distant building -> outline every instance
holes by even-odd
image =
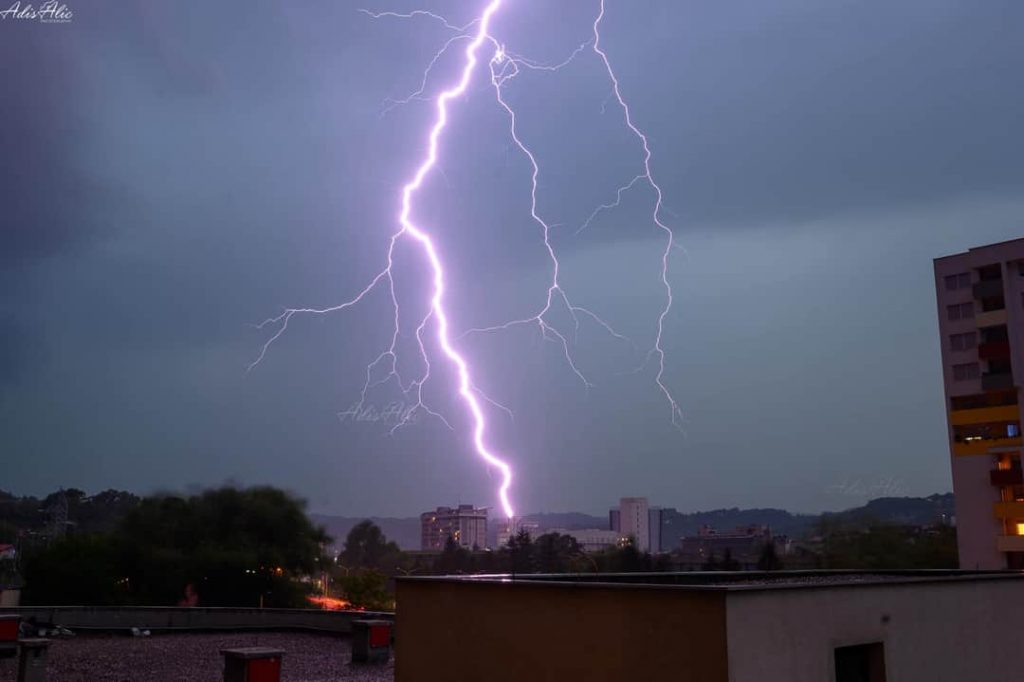
[[[468,549],[482,549],[486,547],[487,525],[487,508],[476,508],[472,505],[466,504],[455,508],[439,507],[434,511],[421,514],[421,549],[427,551],[442,551],[448,538],[451,537],[461,546]]]
[[[974,248],[966,252],[935,259],[934,268],[951,461],[960,567],[974,569],[1024,569],[1024,477],[1021,464],[1020,388],[1024,375],[1024,238],[1011,241]]]
[[[740,527],[730,531],[719,532],[710,526],[705,525],[700,528],[697,535],[682,538],[677,559],[680,567],[689,570],[699,570],[713,559],[720,562],[728,556],[737,563],[739,569],[746,570],[755,569],[765,545],[775,542],[768,526],[756,526]]]
[[[619,532],[624,536],[633,538],[639,551],[644,552],[650,551],[649,510],[647,498],[639,497],[625,497],[620,499],[619,512]]]
[[[573,537],[584,552],[595,552],[620,546],[625,538],[618,531],[601,529],[553,529],[545,532],[556,533]]]
[[[497,537],[499,547],[506,546],[511,536],[523,530],[527,531],[534,542],[542,535],[556,533],[574,538],[584,552],[595,552],[610,548],[621,546],[625,538],[618,532],[605,529],[575,529],[555,528],[541,529],[538,523],[517,523],[510,529],[507,525],[499,530]]]
[[[648,535],[649,539],[648,546],[648,551],[654,554],[661,553],[663,551],[663,540],[662,531],[663,525],[662,508],[658,507],[650,507],[648,513]]]
[[[617,532],[621,530],[620,512],[619,508],[613,508],[609,510],[609,530],[615,531]]]
[[[520,531],[525,530],[530,535],[531,539],[535,539],[545,532],[540,527],[538,523],[509,521],[499,528],[497,536],[497,543],[499,548],[508,545],[509,539]]]

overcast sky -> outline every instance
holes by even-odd
[[[683,429],[674,428],[650,366],[633,373],[652,344],[662,297],[658,272],[662,236],[650,222],[651,192],[639,187],[579,235],[575,230],[640,169],[641,150],[624,126],[599,59],[588,48],[561,71],[523,73],[505,91],[540,165],[539,211],[552,222],[567,292],[630,338],[635,347],[583,320],[574,354],[593,387],[586,389],[534,326],[460,340],[480,388],[516,415],[489,408],[492,444],[515,463],[517,509],[601,511],[626,494],[685,510],[730,506],[775,506],[804,511],[844,508],[884,494],[925,495],[950,489],[931,260],[969,247],[1024,236],[1024,46],[1024,4],[1013,0],[892,2],[608,0],[602,41],[650,147],[672,226],[682,247],[669,262],[676,301],[665,327],[666,381],[683,409]],[[495,504],[496,479],[474,458],[465,435],[467,422],[441,364],[425,395],[455,429],[427,415],[389,436],[393,422],[337,418],[359,398],[367,363],[389,344],[394,316],[383,288],[358,306],[324,318],[297,318],[254,370],[245,372],[271,331],[252,326],[288,306],[327,306],[353,296],[380,270],[395,222],[397,191],[422,153],[433,104],[417,100],[382,114],[386,101],[417,90],[426,63],[451,34],[429,19],[371,19],[357,9],[409,11],[420,3],[72,2],[69,24],[0,19],[0,308],[0,488],[38,495],[62,486],[144,492],[237,482],[279,484],[308,498],[313,510],[354,515],[410,515],[444,503]],[[550,265],[529,211],[529,167],[509,140],[507,119],[480,69],[466,97],[454,102],[438,172],[429,177],[416,212],[446,257],[454,332],[531,315],[542,302]],[[506,0],[493,29],[510,51],[547,63],[559,62],[589,38],[597,0]],[[396,288],[404,303],[401,348],[407,353],[426,284],[423,266],[410,247],[399,254]],[[481,1],[432,4],[456,23],[469,22]],[[438,62],[425,94],[453,78],[460,50]],[[403,398],[391,382],[371,391],[366,405],[379,409]],[[573,339],[573,323],[556,313],[550,320]],[[415,354],[405,354],[402,369],[416,371]]]

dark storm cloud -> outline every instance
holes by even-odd
[[[5,389],[27,379],[29,369],[38,354],[39,346],[42,340],[37,330],[35,334],[24,323],[15,321],[12,317],[0,314],[0,402],[2,402]]]
[[[1024,90],[1010,84],[1024,68],[1019,29],[1024,23],[1024,5],[1017,2],[970,3],[950,1],[871,4],[859,2],[804,2],[661,3],[649,1],[611,5],[611,20],[619,22],[608,48],[631,56],[620,69],[642,119],[656,128],[657,168],[678,186],[671,204],[687,218],[720,222],[793,219],[948,199],[954,196],[1015,193],[1024,181],[1024,138],[1018,124],[1024,117]],[[652,31],[656,37],[645,50],[632,48]]]
[[[0,267],[7,269],[35,258],[57,252],[78,241],[88,238],[82,225],[82,207],[92,200],[90,182],[82,173],[69,166],[67,155],[78,132],[69,102],[73,102],[74,65],[59,44],[55,46],[44,27],[35,26],[13,31],[5,23],[3,39],[0,43],[0,63],[4,64],[3,95],[0,99],[0,220]]]
[[[359,290],[382,265],[398,188],[421,141],[429,104],[414,103],[381,116],[381,101],[410,93],[446,34],[428,21],[369,20],[348,3],[77,2],[72,24],[0,28],[0,336],[0,385],[6,384],[0,442],[27,464],[9,475],[10,486],[38,494],[59,485],[148,489],[228,479],[281,482],[335,512],[407,514],[455,500],[487,502],[494,482],[468,457],[465,441],[430,419],[388,438],[381,424],[339,423],[335,414],[355,401],[368,363],[391,338],[384,291],[342,316],[296,320],[261,367],[243,372],[267,336],[250,326],[289,305],[331,305]],[[1024,90],[1017,86],[1024,60],[1018,37],[1024,3],[697,2],[609,0],[603,39],[638,123],[650,133],[656,171],[689,257],[672,260],[679,304],[667,321],[667,371],[689,418],[685,438],[673,431],[649,374],[614,374],[636,365],[627,348],[584,325],[579,361],[596,375],[597,388],[585,392],[554,348],[528,330],[466,341],[486,390],[518,411],[515,423],[494,419],[495,440],[520,462],[516,493],[525,508],[596,510],[621,494],[636,493],[685,507],[742,504],[843,505],[821,491],[850,477],[908,476],[925,495],[948,483],[934,327],[928,266],[935,255],[1013,236],[1024,174]],[[566,286],[645,345],[661,302],[648,192],[638,191],[576,238],[574,228],[637,171],[641,152],[608,99],[610,86],[594,55],[586,52],[563,73],[527,73],[508,87],[526,137],[541,159],[540,210],[557,222]],[[451,123],[465,135],[446,140],[442,167],[418,211],[451,259],[449,295],[462,328],[532,314],[549,265],[528,211],[529,169],[507,140],[507,121],[483,86],[460,101]],[[508,44],[536,59],[555,63],[588,37],[596,1],[508,3]],[[439,1],[433,8],[467,22],[474,3]],[[422,5],[398,0],[369,6],[406,12]],[[403,280],[407,296],[418,292],[415,272]],[[441,370],[432,396],[445,406]],[[840,443],[825,454],[805,443]]]

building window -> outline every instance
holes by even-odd
[[[959,289],[970,288],[971,284],[971,277],[970,272],[953,275],[949,275],[944,278],[945,284],[946,291],[953,291]]]
[[[953,375],[955,381],[977,380],[980,376],[979,363],[964,363],[953,365]]]
[[[954,351],[961,351],[973,349],[977,346],[977,332],[968,332],[966,333],[950,335],[950,348]]]
[[[973,302],[967,302],[969,303],[955,304],[947,306],[947,314],[948,320],[953,321],[964,319],[970,319],[974,317],[974,311]]]
[[[835,672],[835,682],[886,682],[884,645],[881,641],[867,644],[853,646],[839,647],[834,650]]]

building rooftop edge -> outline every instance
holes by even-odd
[[[528,585],[542,587],[663,590],[705,592],[739,592],[786,589],[823,589],[930,583],[949,583],[996,580],[1024,580],[1024,571],[990,571],[930,569],[877,571],[840,570],[754,572],[683,572],[659,573],[483,575],[412,576],[397,577],[397,582],[431,582],[474,583],[490,585]],[[682,580],[678,582],[668,582],[673,578]]]
[[[969,247],[967,250],[934,258],[933,261],[937,261],[964,256],[972,252],[989,248],[997,247],[1015,243],[1024,242],[1024,237],[1020,238],[1012,239],[974,247]]]

